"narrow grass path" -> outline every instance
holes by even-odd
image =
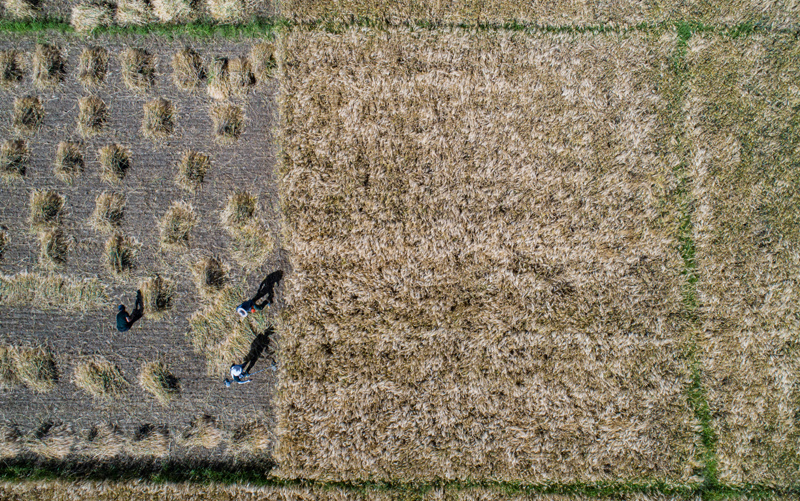
[[[690,322],[691,338],[687,351],[687,356],[692,372],[692,382],[688,390],[688,398],[700,427],[700,447],[697,460],[703,466],[701,471],[697,472],[703,479],[698,492],[704,499],[716,497],[720,488],[717,476],[716,434],[711,425],[711,413],[706,396],[707,391],[703,384],[702,363],[697,340],[701,327],[698,309],[697,284],[698,279],[695,255],[696,248],[693,238],[693,218],[695,203],[690,185],[691,180],[687,172],[687,164],[690,152],[685,140],[685,115],[683,108],[688,87],[689,71],[685,59],[689,39],[697,32],[711,31],[712,28],[697,24],[680,23],[675,26],[678,36],[672,64],[674,83],[670,105],[670,121],[672,125],[679,162],[674,171],[679,183],[675,194],[680,213],[678,235],[679,249],[683,262],[682,274],[684,278],[683,293],[684,304]]]
[[[59,462],[34,463],[23,460],[0,461],[0,480],[12,481],[63,480],[105,480],[118,481],[141,479],[156,483],[175,482],[242,484],[277,487],[317,487],[342,490],[367,495],[376,491],[389,492],[405,499],[422,498],[433,489],[452,491],[481,488],[504,494],[552,494],[607,498],[620,498],[631,493],[671,495],[680,498],[710,500],[745,497],[767,499],[777,496],[800,496],[800,488],[779,489],[755,485],[723,485],[717,478],[716,434],[711,425],[712,418],[703,383],[703,366],[696,340],[701,326],[697,293],[697,274],[693,233],[693,215],[695,206],[687,166],[689,147],[684,138],[685,117],[682,109],[690,75],[685,59],[688,42],[695,33],[709,32],[728,37],[739,37],[757,33],[787,33],[779,30],[767,30],[746,22],[732,27],[710,26],[692,21],[672,21],[658,24],[645,24],[623,28],[616,26],[546,26],[511,23],[500,25],[446,25],[422,22],[413,23],[415,27],[424,29],[455,28],[475,29],[479,31],[506,30],[530,33],[619,33],[632,32],[657,33],[674,29],[679,36],[671,61],[672,88],[667,89],[669,118],[680,162],[675,168],[678,185],[673,195],[679,209],[678,245],[683,264],[684,287],[682,292],[691,333],[686,353],[692,372],[692,382],[686,394],[699,425],[700,448],[696,460],[701,466],[695,473],[703,480],[700,484],[676,484],[665,482],[618,482],[527,484],[514,482],[446,482],[424,483],[384,482],[323,482],[307,480],[286,480],[269,476],[271,464],[252,469],[193,467],[168,461],[141,468],[122,468],[107,464],[100,466]],[[55,32],[86,38],[98,35],[151,35],[173,37],[273,38],[282,31],[296,29],[321,29],[335,33],[342,32],[354,26],[380,28],[387,25],[367,19],[361,19],[349,24],[325,21],[297,23],[281,18],[261,18],[242,25],[220,25],[206,20],[182,25],[155,24],[133,27],[110,26],[97,29],[89,35],[76,33],[68,22],[52,19],[25,21],[0,20],[0,35],[44,35]]]

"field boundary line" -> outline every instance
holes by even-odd
[[[226,38],[270,38],[285,30],[302,30],[307,31],[322,30],[331,33],[341,33],[353,27],[371,28],[381,30],[397,28],[409,28],[433,30],[446,29],[474,30],[478,32],[497,31],[509,31],[529,34],[552,33],[592,34],[615,33],[658,32],[671,29],[711,32],[734,38],[756,34],[787,34],[800,38],[800,30],[778,29],[769,29],[750,22],[745,22],[730,26],[705,24],[701,21],[690,19],[677,19],[653,23],[641,23],[637,25],[623,26],[601,24],[595,25],[552,25],[514,22],[498,23],[444,23],[421,20],[411,21],[393,24],[369,18],[359,18],[349,22],[343,22],[329,19],[301,22],[282,17],[257,17],[240,24],[224,24],[205,19],[182,24],[168,24],[154,23],[138,26],[102,26],[86,33],[77,33],[68,20],[57,18],[45,18],[26,20],[0,19],[0,33],[25,35],[54,32],[70,35],[79,38],[90,39],[95,36],[155,35],[169,37],[185,36],[199,38],[221,37]]]
[[[332,489],[363,494],[379,492],[403,494],[405,500],[410,496],[422,497],[433,490],[464,491],[472,489],[483,489],[509,495],[547,495],[580,496],[600,499],[617,497],[622,494],[660,494],[689,500],[701,495],[703,499],[720,499],[728,497],[748,496],[753,499],[768,499],[777,496],[800,495],[800,487],[777,488],[772,486],[753,484],[734,486],[715,483],[713,487],[693,484],[673,484],[661,481],[648,482],[590,482],[535,484],[527,484],[516,482],[491,481],[407,482],[340,482],[303,479],[286,479],[270,476],[268,471],[275,465],[268,463],[261,467],[238,468],[232,463],[229,468],[194,468],[183,463],[150,463],[150,467],[143,470],[132,468],[119,468],[109,464],[96,469],[89,462],[80,466],[75,463],[67,465],[54,461],[43,464],[3,464],[0,468],[0,481],[30,482],[54,480],[77,481],[104,481],[121,482],[133,480],[143,480],[154,484],[171,483],[238,485],[250,485],[268,487],[298,487]]]
[[[687,390],[689,403],[700,426],[699,435],[701,445],[697,459],[702,466],[698,473],[704,478],[698,492],[704,499],[717,497],[721,490],[728,490],[720,486],[717,476],[717,460],[716,451],[717,435],[711,424],[711,412],[707,398],[707,390],[703,384],[703,368],[697,342],[701,326],[697,293],[696,247],[693,236],[693,220],[695,203],[690,185],[692,181],[687,172],[689,153],[689,146],[684,139],[685,113],[683,109],[687,88],[689,72],[685,59],[689,39],[697,33],[712,31],[708,26],[690,23],[675,25],[678,35],[672,66],[675,85],[673,97],[671,122],[679,161],[674,170],[678,183],[675,195],[678,207],[680,211],[678,233],[679,250],[683,263],[682,275],[685,281],[682,288],[683,300],[690,324],[690,339],[686,354],[691,370],[691,385]],[[729,36],[737,37],[750,32],[735,31]]]

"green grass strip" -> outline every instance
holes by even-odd
[[[297,22],[281,17],[252,18],[243,24],[222,24],[209,19],[202,19],[184,24],[165,24],[155,23],[142,26],[101,26],[89,33],[77,33],[66,20],[55,18],[20,20],[0,19],[0,33],[25,34],[56,32],[87,38],[99,35],[153,35],[169,37],[222,38],[271,38],[280,31],[296,29],[311,30],[322,30],[334,33],[340,33],[355,27],[382,29],[405,26],[431,30],[459,28],[480,31],[512,31],[528,33],[558,33],[591,34],[640,32],[651,33],[677,28],[680,40],[689,40],[684,34],[702,31],[710,31],[725,36],[735,38],[761,33],[789,33],[798,36],[800,31],[774,30],[747,22],[728,27],[707,25],[695,20],[673,20],[656,23],[643,23],[633,26],[603,25],[545,25],[512,21],[504,23],[440,23],[423,20],[410,21],[392,25],[385,21],[368,18],[360,18],[347,22],[330,19],[324,19],[308,22]]]
[[[240,24],[221,24],[208,19],[203,19],[184,24],[160,24],[156,23],[139,26],[121,26],[115,25],[99,27],[88,33],[77,33],[69,23],[60,19],[39,19],[19,21],[0,19],[0,33],[23,34],[39,34],[49,32],[53,32],[88,38],[100,35],[125,36],[134,35],[154,35],[166,37],[223,38],[272,38],[276,32],[289,26],[289,22],[283,19],[269,18],[255,18],[246,23]]]
[[[202,465],[172,461],[160,462],[144,462],[138,467],[129,463],[115,465],[112,461],[99,465],[92,463],[61,463],[52,461],[35,464],[17,463],[0,466],[0,480],[17,482],[57,480],[74,481],[114,481],[145,480],[152,483],[181,483],[235,485],[250,485],[272,487],[314,488],[358,493],[367,496],[375,492],[387,492],[403,499],[420,499],[433,490],[461,491],[473,489],[483,489],[507,495],[549,495],[580,496],[592,498],[625,498],[632,494],[661,494],[687,500],[699,497],[711,500],[748,496],[757,499],[768,499],[779,495],[788,496],[800,495],[800,487],[780,489],[762,485],[730,486],[717,484],[712,487],[705,485],[673,484],[659,481],[649,482],[615,482],[528,484],[513,482],[476,482],[462,481],[440,482],[326,482],[298,479],[282,479],[268,475],[274,465],[268,462],[261,464],[206,463]]]
[[[692,337],[686,356],[690,364],[692,376],[691,384],[687,391],[689,403],[700,426],[700,447],[698,459],[703,466],[701,471],[696,472],[702,476],[703,482],[699,489],[703,499],[714,499],[721,495],[727,495],[729,488],[720,486],[717,475],[717,461],[716,450],[717,436],[712,426],[712,417],[707,398],[707,391],[703,384],[702,363],[696,337],[701,328],[698,314],[696,246],[693,237],[693,225],[694,203],[691,188],[691,180],[687,172],[688,147],[683,139],[683,126],[685,119],[683,108],[690,73],[685,61],[685,57],[689,40],[695,33],[713,31],[712,27],[696,23],[681,23],[676,26],[678,37],[672,65],[674,82],[673,97],[670,106],[672,127],[680,160],[674,171],[678,181],[675,197],[680,211],[678,233],[679,250],[683,263],[682,274],[684,278],[683,291],[683,300],[692,331]],[[736,29],[730,36],[739,36],[752,33],[752,29]]]

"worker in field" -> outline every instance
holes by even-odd
[[[242,303],[236,309],[237,313],[244,319],[250,313],[254,313],[270,306],[274,297],[274,286],[279,282],[282,277],[282,271],[278,270],[269,275],[262,281],[256,294],[253,298]],[[267,298],[263,303],[258,304],[259,300],[266,296]]]
[[[233,382],[240,384],[245,384],[253,381],[247,378],[251,375],[244,370],[243,364],[235,364],[231,366],[230,371],[231,377],[233,381],[229,380],[227,378],[224,380],[226,387],[230,387]]]
[[[143,307],[142,294],[140,290],[137,290],[137,292],[134,310],[129,313],[126,310],[125,305],[121,304],[118,307],[118,312],[116,318],[116,322],[118,331],[123,332],[128,331],[134,323],[140,319],[143,315]]]

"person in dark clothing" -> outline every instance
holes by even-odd
[[[273,298],[274,292],[273,292],[275,284],[282,278],[282,271],[279,270],[268,275],[260,285],[256,295],[251,299],[240,304],[236,309],[237,313],[243,318],[250,313],[254,313],[263,309],[271,305]],[[258,301],[267,295],[267,300],[258,305]]]
[[[119,305],[118,309],[119,311],[116,317],[118,331],[123,332],[128,331],[135,322],[143,316],[143,307],[142,294],[140,290],[138,290],[134,309],[130,314],[127,312],[124,305]]]

